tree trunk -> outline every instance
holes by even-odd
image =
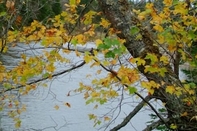
[[[162,55],[160,51],[159,52],[159,47],[154,44],[155,42],[153,36],[143,25],[137,18],[131,10],[132,10],[129,5],[129,2],[126,0],[98,0],[99,4],[102,9],[104,14],[106,17],[111,23],[113,28],[117,29],[118,30],[122,32],[117,35],[121,38],[126,40],[125,44],[124,44],[127,49],[134,58],[139,57],[143,59],[148,54],[146,53],[151,53],[155,54],[158,58],[159,59]],[[161,100],[165,105],[166,110],[167,108],[168,114],[168,121],[162,124],[166,124],[169,128],[172,123],[177,125],[177,130],[193,130],[197,129],[195,122],[191,121],[190,121],[192,116],[188,117],[190,118],[181,117],[181,114],[185,112],[195,112],[194,109],[186,107],[184,104],[181,100],[183,98],[187,96],[180,96],[179,98],[175,95],[170,94],[165,92],[166,86],[174,85],[178,87],[182,87],[183,86],[178,77],[171,67],[170,65],[166,66],[168,72],[167,73],[166,72],[164,77],[161,76],[156,73],[146,73],[144,72],[145,66],[140,65],[142,66],[138,66],[138,69],[148,80],[152,80],[161,85],[163,85],[158,89],[154,91],[153,98],[155,98]],[[134,34],[133,36],[130,32],[131,28],[133,27],[135,26],[140,29],[139,33],[141,34],[142,38],[141,40],[136,40]],[[151,61],[146,59],[146,64],[144,65],[149,65]],[[159,67],[163,67],[162,63],[157,64]],[[166,83],[164,84],[160,83],[162,82]]]

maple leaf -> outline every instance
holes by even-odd
[[[170,93],[171,94],[172,94],[176,91],[174,86],[167,86],[166,88],[166,92]]]
[[[90,52],[85,52],[84,61],[87,63],[91,62],[93,60],[93,56],[90,54],[88,53]]]
[[[151,65],[154,65],[157,61],[158,63],[158,59],[156,55],[151,53],[147,53],[147,54],[145,58],[146,59],[150,59],[151,61]]]
[[[157,24],[158,25],[156,25],[152,28],[154,29],[159,32],[160,32],[164,31],[163,27]]]
[[[108,28],[110,24],[106,19],[102,18],[101,19],[100,25],[104,27],[104,28]]]
[[[174,0],[164,0],[163,2],[165,6],[171,6],[173,1]]]
[[[169,64],[169,58],[166,56],[162,55],[160,58],[160,61],[164,63],[164,65]]]
[[[110,119],[110,118],[106,116],[105,118],[104,116],[104,121],[109,121]]]
[[[143,65],[145,65],[146,61],[144,59],[138,58],[131,58],[128,60],[132,63],[137,63],[138,66]]]
[[[96,39],[95,42],[97,46],[97,47],[104,42],[100,39]]]
[[[88,114],[90,120],[97,118],[97,116],[93,114]]]
[[[100,95],[100,93],[93,91],[91,94],[92,97],[99,97]]]

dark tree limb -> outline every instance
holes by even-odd
[[[127,125],[128,122],[142,109],[146,103],[147,102],[143,101],[146,100],[147,101],[151,100],[151,97],[150,96],[146,96],[144,99],[144,100],[142,100],[133,110],[133,111],[128,114],[120,124],[116,126],[112,129],[109,131],[116,131],[120,129],[126,125]]]
[[[168,126],[165,120],[156,110],[149,102],[153,97],[148,95],[148,96],[145,97],[145,98],[140,94],[137,92],[135,92],[133,93],[142,99],[142,102],[138,104],[134,110],[125,118],[123,122],[120,122],[122,123],[118,125],[111,130],[109,131],[116,131],[120,129],[126,125],[133,117],[134,116],[136,115],[143,106],[145,104],[147,104],[155,113],[158,117],[163,123],[164,124],[168,127]],[[104,65],[100,64],[101,67],[112,74],[114,76],[121,82],[122,81],[120,77],[118,77],[117,73],[114,71],[105,67]],[[123,84],[124,86],[128,88],[129,86],[127,84]],[[95,60],[96,62],[98,61],[96,60]]]
[[[39,82],[41,82],[50,78],[53,78],[61,75],[69,72],[76,69],[81,67],[86,64],[85,61],[82,61],[81,63],[72,67],[68,69],[54,74],[50,76],[35,80],[31,82],[29,82],[24,85],[19,85],[14,88],[7,89],[0,91],[0,94],[2,94],[9,91],[21,88],[25,86],[26,85],[30,85],[35,84]]]
[[[161,120],[157,120],[159,121],[154,122],[149,125],[144,129],[142,130],[145,131],[151,131],[156,128],[163,123]],[[169,119],[167,118],[165,119],[166,123]]]

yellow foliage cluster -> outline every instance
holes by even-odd
[[[127,84],[128,85],[133,84],[133,83],[138,81],[140,77],[138,72],[134,69],[129,68],[127,67],[121,66],[119,70],[118,71],[118,77],[121,78],[121,83],[123,84]]]

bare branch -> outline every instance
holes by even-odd
[[[147,96],[144,98],[145,99],[141,101],[133,110],[133,111],[128,114],[130,115],[127,115],[123,121],[118,125],[116,126],[112,129],[109,131],[116,131],[120,129],[126,125],[137,113],[141,110],[146,103],[148,101],[152,99],[151,98],[150,96]],[[144,101],[145,100],[146,100],[146,102]]]

